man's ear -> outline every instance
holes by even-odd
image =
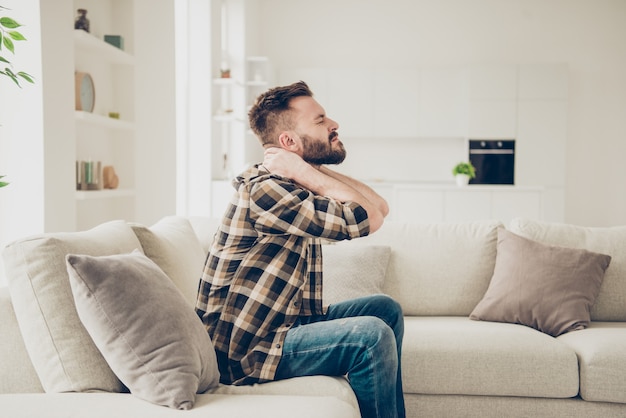
[[[301,142],[293,132],[283,131],[279,136],[279,143],[282,148],[292,152],[298,153],[301,148]]]

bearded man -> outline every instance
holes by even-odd
[[[274,88],[260,95],[249,113],[250,126],[265,148],[264,163],[253,166],[232,181],[236,191],[226,211],[209,252],[200,282],[196,310],[206,327],[216,351],[222,384],[244,385],[311,375],[346,376],[355,393],[363,417],[405,417],[400,362],[404,324],[400,305],[387,295],[374,295],[325,306],[322,299],[322,240],[337,241],[355,239],[373,233],[380,228],[389,209],[385,200],[365,184],[328,168],[326,164],[340,164],[347,155],[338,133],[339,125],[325,114],[324,108],[315,100],[307,84],[301,81],[288,86]]]

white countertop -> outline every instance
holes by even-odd
[[[541,186],[528,186],[506,185],[475,185],[471,184],[466,186],[458,186],[453,182],[413,182],[389,181],[365,180],[365,183],[374,188],[380,187],[391,188],[430,190],[453,191],[459,191],[463,192],[470,191],[508,191],[531,192],[540,192],[545,190],[545,187]]]

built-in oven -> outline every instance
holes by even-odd
[[[476,177],[470,180],[470,184],[493,184],[514,185],[515,159],[515,140],[511,139],[491,140],[480,140],[469,139],[469,161],[474,165],[476,173]]]

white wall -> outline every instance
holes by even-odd
[[[15,43],[15,56],[7,55],[17,69],[25,71],[34,76],[36,84],[25,83],[21,90],[3,76],[0,80],[0,157],[0,173],[7,175],[10,186],[0,189],[0,248],[11,241],[25,236],[47,231],[66,231],[75,229],[75,209],[73,188],[65,186],[74,182],[74,134],[72,114],[64,109],[73,107],[73,95],[65,95],[65,91],[73,91],[73,45],[58,40],[71,38],[72,24],[71,3],[57,3],[35,0],[3,0],[2,5],[11,9],[5,13],[25,26],[18,29],[28,40]],[[0,286],[2,283],[3,268],[0,261]],[[43,22],[41,16],[50,17]]]
[[[135,156],[136,202],[136,221],[148,225],[158,221],[162,216],[176,213],[176,169],[177,165],[176,152],[176,63],[174,30],[175,16],[174,0],[160,1],[134,0],[135,82],[135,113],[136,133]]]
[[[569,100],[567,130],[565,222],[594,226],[626,224],[626,188],[618,172],[626,152],[626,24],[626,2],[619,0],[600,0],[592,2],[584,0],[396,0],[392,1],[328,0],[260,0],[258,20],[262,23],[258,41],[261,54],[269,56],[275,68],[304,67],[367,68],[405,68],[427,66],[520,64],[539,63],[566,63],[569,70]]]

